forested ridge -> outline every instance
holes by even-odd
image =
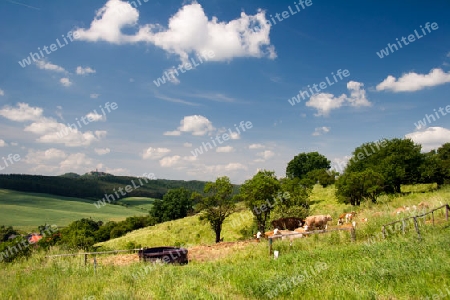
[[[125,197],[148,197],[161,199],[168,190],[182,187],[194,191],[202,191],[206,182],[193,180],[193,181],[174,180],[141,178],[128,176],[115,176],[110,174],[94,175],[90,173],[83,175],[79,175],[72,173],[59,176],[25,175],[27,174],[0,174],[0,188],[25,192],[40,193],[44,193],[68,197],[74,197],[90,199],[98,199],[104,197],[105,194],[111,194],[120,187],[131,185],[133,181],[140,188],[134,188],[131,192],[127,193]]]

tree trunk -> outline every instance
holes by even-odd
[[[221,238],[220,239],[221,231],[221,224],[219,224],[215,226],[215,231],[214,229],[216,236],[216,241],[214,242],[219,243]]]

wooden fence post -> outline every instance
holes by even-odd
[[[435,225],[434,216],[434,211],[432,211],[431,215],[432,213],[432,225],[434,226]]]
[[[446,205],[446,221],[448,221],[449,216],[449,212],[450,206],[448,205]]]
[[[269,244],[269,257],[271,257],[272,253],[272,239],[273,238],[269,237],[269,242],[268,240]]]
[[[385,230],[385,226],[383,224],[382,229],[382,233],[384,240],[386,237]]]
[[[84,254],[84,263],[86,267],[87,264],[87,254]]]
[[[356,232],[355,227],[352,227],[351,230],[351,241],[354,242],[356,241]]]
[[[415,228],[418,234],[419,239],[421,239],[419,228],[418,226],[416,217],[413,217],[414,221]]]
[[[403,219],[402,222],[402,233],[405,234],[405,225],[406,227],[405,223],[405,219]]]

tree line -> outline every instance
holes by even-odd
[[[116,176],[109,174],[98,176],[88,174],[80,175],[73,173],[69,173],[61,176],[50,176],[17,174],[0,174],[0,188],[33,193],[44,193],[68,197],[73,197],[89,199],[101,199],[106,194],[111,194],[120,188],[124,189],[133,180],[138,183],[139,178],[128,176]],[[202,191],[206,182],[200,181],[188,181],[159,179],[143,180],[143,185],[127,194],[125,197],[145,197],[161,199],[168,190],[181,187],[195,191]]]

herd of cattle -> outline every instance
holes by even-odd
[[[282,218],[272,221],[271,223],[273,230],[264,233],[264,237],[268,238],[274,235],[277,235],[285,233],[284,231],[299,233],[298,237],[302,237],[303,237],[302,233],[317,230],[326,230],[328,225],[327,224],[332,221],[331,215],[312,215],[314,216],[309,216],[304,219],[293,217]],[[357,212],[351,211],[353,212],[343,213],[339,216],[337,224],[339,226],[355,226],[356,222],[354,220]],[[393,215],[399,215],[399,214],[420,209],[429,209],[429,204],[425,202],[422,202],[417,205],[413,205],[412,207],[404,206],[396,209],[393,213]],[[263,236],[259,231],[255,236],[258,240]],[[361,218],[361,222],[367,222],[368,218]],[[380,212],[376,212],[375,214],[381,214]],[[291,236],[290,239],[297,237]]]

